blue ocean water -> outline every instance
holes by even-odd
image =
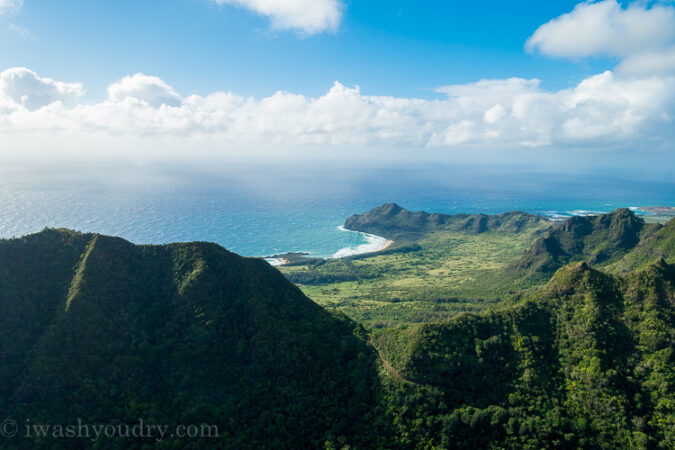
[[[0,179],[0,237],[14,237],[38,231],[46,227],[63,227],[120,236],[133,242],[154,244],[181,241],[212,241],[243,255],[260,256],[296,251],[327,257],[367,243],[366,236],[338,229],[347,217],[387,202],[395,202],[408,209],[450,213],[497,213],[514,210],[545,214],[568,214],[583,210],[607,212],[619,207],[663,205],[675,207],[675,182],[671,180],[638,180],[599,175],[570,175],[511,169],[464,167],[355,168],[243,166],[207,170],[181,167],[133,167],[104,168],[98,167],[62,170],[38,170],[6,172]]]

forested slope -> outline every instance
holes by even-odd
[[[447,447],[606,448],[672,448],[675,444],[675,379],[673,350],[675,293],[675,269],[662,260],[641,271],[620,277],[611,276],[590,268],[586,263],[577,263],[560,269],[546,286],[515,305],[488,314],[460,316],[450,321],[401,330],[381,330],[374,335],[374,343],[402,376],[419,384],[413,387],[393,384],[388,402],[398,405],[389,409],[405,446],[423,442]]]
[[[162,424],[218,424],[220,436],[218,442],[163,441],[161,445],[232,447],[271,446],[292,448],[324,446],[325,441],[356,445],[371,435],[368,419],[376,385],[375,352],[353,333],[356,325],[343,316],[327,312],[311,301],[263,260],[241,258],[216,245],[204,243],[174,244],[163,246],[135,246],[121,239],[59,230],[48,230],[25,238],[0,241],[0,410],[19,424],[29,418],[33,423],[70,424],[80,419],[85,423],[134,423],[140,418]],[[28,448],[40,447],[40,443],[18,438],[15,444]],[[72,449],[73,442],[45,441],[43,448],[61,445]]]
[[[672,264],[671,224],[651,230],[620,210],[616,216],[592,221],[589,234],[554,228],[550,235],[584,259],[603,249],[613,255],[603,267],[614,270],[614,274],[592,268],[587,262],[573,262],[558,269],[545,285],[517,294],[481,313],[464,314],[439,322],[367,331],[341,314],[322,309],[263,260],[240,257],[215,244],[201,243],[137,246],[118,238],[51,229],[21,239],[0,240],[0,409],[18,423],[73,424],[79,419],[85,423],[136,423],[139,418],[158,424],[215,424],[220,437],[208,439],[167,438],[160,442],[122,439],[97,441],[14,438],[2,441],[3,448],[187,448],[669,448],[675,447],[675,328],[675,268]],[[630,250],[609,241],[627,235]]]

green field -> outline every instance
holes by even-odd
[[[373,254],[361,258],[314,261],[305,264],[280,267],[281,271],[290,279],[298,284],[305,294],[323,306],[337,308],[365,326],[378,327],[445,319],[465,311],[481,311],[528,285],[518,285],[503,267],[517,258],[549,227],[545,224],[520,233],[494,232],[477,234],[451,231],[438,231],[430,233],[414,243],[397,242],[384,254]]]

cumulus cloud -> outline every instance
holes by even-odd
[[[484,113],[484,121],[489,124],[493,124],[503,118],[506,114],[506,110],[504,106],[500,104],[496,104],[496,105],[489,109]]]
[[[295,29],[307,34],[313,34],[325,31],[335,31],[341,22],[343,5],[340,0],[212,0],[219,4],[230,4],[243,7],[270,18],[272,27],[276,29]]]
[[[136,136],[163,136],[210,137],[224,143],[245,144],[318,144],[327,145],[491,148],[566,146],[645,147],[671,142],[675,100],[675,78],[662,76],[624,78],[610,71],[585,79],[575,87],[553,92],[542,89],[539,81],[515,78],[503,80],[485,80],[470,84],[446,86],[438,89],[447,95],[444,99],[432,100],[364,95],[358,87],[349,87],[337,82],[324,94],[314,98],[284,91],[265,98],[244,97],[231,92],[218,92],[205,96],[182,97],[159,78],[139,74],[125,78],[109,87],[109,99],[98,103],[71,105],[61,96],[80,97],[82,86],[56,82],[39,77],[26,69],[10,69],[1,74],[0,95],[11,107],[3,108],[0,100],[0,131],[32,132],[37,131]],[[19,90],[4,82],[17,73],[28,74],[39,94],[33,93],[25,82]],[[41,95],[46,85],[51,95]]]
[[[69,105],[73,103],[85,93],[80,83],[67,83],[55,81],[49,78],[41,78],[34,72],[25,68],[11,68],[0,73],[0,105],[4,103],[5,108],[21,106],[29,111],[33,111],[56,102],[60,102]]]
[[[648,51],[630,55],[623,59],[616,69],[623,74],[634,76],[654,74],[660,74],[675,73],[675,46],[661,51]]]
[[[83,85],[54,81],[21,67],[0,72],[0,131],[96,134],[101,135],[207,137],[234,144],[299,144],[510,149],[515,147],[580,146],[611,148],[667,147],[675,138],[673,123],[675,115],[675,8],[635,4],[623,9],[615,0],[580,4],[572,11],[540,27],[528,41],[528,48],[555,56],[580,57],[603,54],[620,58],[617,68],[584,79],[575,86],[557,91],[546,91],[538,79],[509,78],[437,87],[443,98],[435,100],[365,95],[358,86],[346,86],[337,82],[324,94],[314,98],[281,90],[266,98],[245,97],[232,92],[217,92],[204,96],[182,96],[160,78],[139,73],[110,84],[107,99],[98,103],[82,103]],[[334,26],[339,22],[339,3],[314,1],[315,9],[301,1],[278,2],[233,0],[219,0],[241,4],[271,16],[275,25],[312,31]],[[337,11],[337,17],[325,11]]]
[[[577,5],[572,12],[560,16],[539,27],[526,43],[526,48],[530,51],[538,51],[549,56],[568,58],[580,58],[599,55],[620,58],[621,62],[616,70],[631,75],[675,71],[675,62],[672,57],[675,53],[675,7],[656,4],[649,7],[643,2],[634,3],[624,8],[615,0],[605,0],[598,2],[588,2]]]
[[[132,76],[128,76],[108,87],[108,94],[110,100],[119,102],[124,101],[133,101],[142,102],[154,107],[158,107],[162,105],[177,106],[181,104],[181,98],[171,87],[158,77],[154,76],[148,76],[141,73],[138,73]]]
[[[0,15],[8,14],[19,10],[23,4],[23,0],[0,0]]]
[[[624,9],[613,0],[578,5],[572,12],[541,26],[527,43],[528,47],[551,55],[569,57],[604,54],[621,58],[618,67],[590,77],[567,89],[546,91],[538,79],[509,78],[438,87],[443,97],[435,100],[366,95],[357,87],[336,82],[324,94],[313,98],[283,90],[264,98],[245,97],[232,92],[217,92],[204,96],[182,96],[160,78],[139,73],[110,84],[107,99],[94,104],[81,101],[84,91],[81,84],[55,81],[21,67],[0,71],[0,134],[44,132],[48,135],[143,136],[211,138],[223,143],[242,144],[311,144],[350,146],[478,148],[499,150],[521,147],[542,147],[665,148],[675,140],[675,73],[671,70],[675,65],[673,7],[634,5]],[[315,0],[316,10],[307,2],[236,1],[271,16],[276,25],[312,31],[329,28],[339,23],[339,3]],[[306,9],[312,12],[307,17],[299,18]],[[337,11],[337,17],[325,11]]]

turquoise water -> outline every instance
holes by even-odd
[[[243,255],[260,256],[300,250],[318,256],[330,256],[367,243],[366,236],[338,229],[347,217],[386,202],[395,202],[408,209],[450,213],[497,213],[513,210],[544,214],[570,214],[580,211],[606,212],[619,207],[659,205],[675,206],[675,182],[669,180],[651,181],[626,179],[599,175],[578,176],[499,169],[447,167],[393,169],[355,169],[254,167],[246,166],[212,171],[180,168],[98,168],[57,171],[49,170],[5,173],[0,180],[0,237],[12,237],[38,231],[45,227],[63,227],[120,236],[136,243],[163,243],[179,241],[212,241]]]

